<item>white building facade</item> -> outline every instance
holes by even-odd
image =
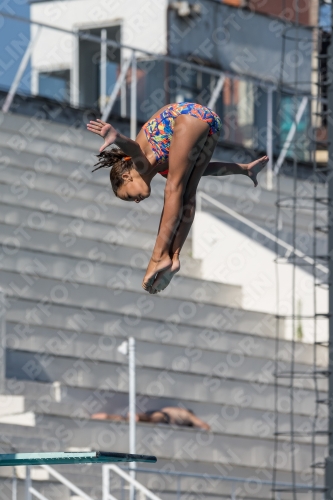
[[[44,93],[48,97],[53,97],[54,92],[68,94],[66,100],[75,106],[81,105],[85,106],[94,104],[100,93],[100,75],[103,44],[83,39],[77,36],[81,30],[99,38],[105,38],[146,52],[164,54],[167,49],[167,0],[110,0],[70,0],[65,2],[59,1],[31,2],[31,21],[49,25],[72,33],[32,25],[31,37],[36,40],[32,56],[32,94]],[[116,78],[120,63],[130,54],[126,49],[120,50],[109,47],[107,51],[107,78],[106,93],[108,94]]]

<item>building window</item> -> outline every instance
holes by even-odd
[[[309,152],[310,146],[308,134],[310,123],[310,106],[308,105],[304,112],[300,121],[297,126],[295,137],[290,146],[286,155],[291,158],[296,158],[302,161],[310,161]],[[296,98],[295,96],[284,95],[281,99],[279,116],[280,114],[280,149],[282,149],[291,128],[295,122],[295,118],[302,99],[301,97]]]
[[[61,102],[70,102],[70,70],[58,70],[60,71],[42,72],[39,73],[39,94],[42,96],[54,99]]]
[[[107,102],[108,98],[115,84],[119,71],[121,59],[120,49],[112,46],[107,46],[106,53],[106,73],[105,71],[106,83],[101,81],[103,77],[102,66],[102,44],[88,40],[80,39],[79,44],[79,77],[80,105],[84,107],[92,107],[99,108],[101,103],[101,98]],[[120,42],[121,38],[121,25],[116,25],[104,28],[84,29],[86,33],[102,38],[102,31],[105,31],[107,39],[113,41]],[[118,102],[116,102],[114,108],[114,112],[118,112]],[[102,88],[104,88],[105,95],[101,96]]]

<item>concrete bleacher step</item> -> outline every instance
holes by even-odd
[[[65,307],[76,307],[88,310],[122,314],[130,316],[165,322],[173,322],[211,329],[211,328],[244,332],[267,336],[274,336],[276,318],[268,314],[221,306],[217,306],[213,304],[196,303],[192,301],[181,301],[168,297],[163,298],[158,295],[142,295],[137,292],[123,291],[118,294],[113,294],[112,298],[100,287],[92,285],[78,285],[69,283],[65,284],[58,280],[37,277],[29,285],[24,277],[17,273],[2,271],[1,275],[2,287],[8,298],[23,299],[31,301],[32,308],[36,307],[39,301],[46,301]],[[283,331],[283,322],[280,321],[281,334]]]
[[[146,294],[141,285],[144,274],[144,269],[122,264],[109,264],[97,262],[92,262],[86,258],[80,259],[69,257],[56,253],[49,255],[37,251],[19,250],[13,255],[1,255],[1,265],[4,269],[29,276],[34,280],[36,276],[60,280],[64,283],[70,283],[74,282],[80,285],[94,285],[104,288],[105,293],[118,294],[124,290]],[[242,305],[242,296],[240,287],[176,276],[172,283],[162,295],[181,299],[185,297],[196,302],[236,307]]]
[[[236,176],[232,181],[223,179],[218,179],[214,178],[214,194],[216,199],[226,203],[237,211],[246,216],[250,214],[251,220],[256,220],[261,225],[274,232],[275,231],[273,220],[275,217],[275,195],[274,191],[261,190],[259,195],[258,190],[254,190],[251,184],[246,184],[247,179],[241,179],[242,176]],[[306,209],[303,214],[301,209],[298,218],[298,228],[307,231],[309,220]],[[212,195],[211,182],[210,178],[201,180],[200,188]],[[221,211],[216,211],[215,208],[203,201],[203,206],[207,208],[211,213],[225,217]],[[155,182],[154,191],[159,187],[159,202],[162,198],[161,194],[164,188],[160,181]],[[109,182],[103,175],[102,178],[101,186],[109,188]],[[57,168],[58,160],[53,158],[52,175]],[[284,222],[286,228],[291,226],[287,216]],[[39,160],[41,156],[35,155],[35,161],[31,159],[30,163],[32,164]],[[240,202],[244,197],[248,200],[246,203]],[[14,152],[8,151],[9,156],[13,156]],[[73,163],[72,169],[77,167],[77,163]],[[68,171],[72,172],[70,167],[65,175],[68,177]],[[323,188],[323,196],[325,196],[325,188]],[[94,182],[98,181],[95,174]],[[93,161],[90,162],[90,172]],[[30,155],[25,150],[24,154]],[[117,203],[116,199],[111,203]],[[70,182],[66,184],[70,187]],[[305,182],[306,187],[309,184]],[[265,204],[265,210],[262,209]],[[218,184],[218,189],[215,188]],[[268,215],[271,211],[271,216]],[[16,183],[21,181],[17,180]]]
[[[224,407],[231,408],[247,409],[262,412],[262,418],[266,425],[274,411],[274,395],[272,391],[272,386],[237,380],[222,380],[207,378],[198,379],[200,384],[192,394],[189,378],[184,376],[178,377],[181,384],[180,390],[173,393],[172,389],[175,385],[174,379],[161,371],[155,383],[145,381],[137,387],[137,404],[139,409],[143,411],[170,406],[184,405],[194,411],[199,417],[208,418],[212,415],[217,417],[219,423],[223,426]],[[128,387],[127,366],[122,366],[119,373],[123,380],[123,384],[115,384],[111,378],[105,379],[105,384],[101,386],[88,387],[77,384],[69,384],[64,380],[41,382],[30,378],[20,379],[8,379],[6,386],[8,395],[17,396],[23,396],[30,401],[35,401],[36,408],[43,412],[54,402],[62,402],[65,406],[65,413],[71,412],[72,404],[76,405],[71,415],[75,414],[79,418],[86,418],[88,414],[96,412],[105,412],[126,415],[126,409],[128,405]],[[310,417],[316,408],[312,390],[302,389],[302,396],[299,400],[295,414]],[[282,403],[286,402],[289,394],[287,387],[279,387],[279,393]],[[279,412],[283,413],[289,411],[286,403],[279,408]],[[319,398],[324,399],[328,394],[319,391]],[[213,391],[219,392],[216,396],[212,395]],[[5,406],[4,413],[8,414]]]
[[[206,361],[211,366],[228,358],[229,367],[243,366],[246,360],[255,359],[256,363],[260,360],[258,366],[265,362],[263,370],[268,379],[268,375],[273,369],[275,353],[272,343],[266,342],[267,350],[271,350],[272,354],[271,359],[267,358],[263,345],[260,350],[255,347],[262,341],[248,335],[229,333],[223,333],[223,341],[220,345],[216,343],[217,337],[211,338],[211,344],[206,331],[201,338],[197,339],[192,334],[189,345],[181,339],[166,337],[161,345],[157,336],[139,331],[133,332],[138,344],[138,356],[156,349],[156,357],[160,360],[161,352],[165,352],[166,360],[170,355],[175,367],[183,365],[183,369],[191,365],[204,366]],[[112,332],[108,331],[101,332],[95,329],[78,332],[71,329],[40,326],[31,324],[26,326],[18,322],[7,322],[7,348],[40,352],[44,346],[44,351],[55,355],[76,356],[104,361],[114,360],[110,352],[124,340],[120,330]],[[294,361],[299,368],[310,372],[312,367],[309,357],[313,351],[309,344],[308,349],[296,351]],[[291,360],[289,352],[289,359],[282,355],[288,354],[289,342],[282,346],[278,362],[280,370],[287,370]],[[319,366],[325,367],[325,358],[320,361]],[[90,343],[95,346],[91,352],[87,349]],[[139,358],[140,363],[145,365],[144,358]],[[116,359],[121,362],[121,356]]]
[[[191,258],[191,234],[184,245],[181,276],[175,278],[165,297],[142,294],[140,279],[153,247],[163,201],[164,179],[157,175],[153,181],[153,195],[142,204],[128,204],[113,196],[106,169],[91,174],[101,140],[86,131],[0,112],[0,242],[3,246],[0,281],[8,295],[6,303],[8,345],[6,395],[0,401],[0,427],[3,440],[34,449],[56,446],[66,449],[85,445],[122,451],[128,444],[128,426],[87,419],[93,411],[125,412],[128,405],[128,367],[115,348],[130,335],[137,339],[137,401],[145,409],[182,404],[210,423],[214,432],[209,433],[160,425],[138,424],[138,452],[158,454],[158,467],[173,465],[180,470],[267,479],[271,472],[270,460],[274,444],[274,372],[276,322],[273,316],[245,311],[231,301],[240,297],[240,288],[219,286],[192,278],[200,278],[200,263]],[[198,188],[274,233],[276,187],[268,192],[261,174],[262,188],[253,189],[251,181],[242,176],[202,179]],[[306,429],[315,411],[315,398],[327,399],[326,384],[320,381],[320,392],[316,395],[311,379],[295,381],[295,427]],[[101,497],[100,468],[79,469],[59,466],[61,471],[96,499]],[[297,437],[297,481],[302,482],[305,470],[311,472],[311,448],[308,438]],[[289,431],[289,381],[279,379],[279,431]],[[296,369],[310,373],[312,369],[313,346],[295,342]],[[231,498],[230,483],[210,485],[204,491],[203,498]],[[292,351],[291,342],[280,340],[278,370],[288,370]],[[252,490],[245,487],[236,493],[244,500],[266,499],[272,497],[269,489]],[[311,218],[307,207],[298,212],[298,231],[307,232]],[[109,284],[124,268],[132,273],[120,288]],[[280,178],[281,196],[293,195],[290,179]],[[279,464],[279,480],[290,481],[290,463]],[[174,498],[175,481],[160,489],[163,500]],[[76,267],[82,262],[89,263],[92,275],[79,277]],[[328,353],[318,345],[318,365],[326,367]],[[318,436],[318,462],[325,453],[325,436]],[[291,226],[286,212],[280,236],[287,238]],[[203,207],[218,217],[228,218],[204,201]],[[327,425],[325,413],[321,411],[317,423],[322,431]],[[302,194],[311,195],[312,184],[301,181]],[[39,261],[40,272],[29,272],[26,267]],[[187,478],[184,482],[187,495],[192,491]],[[325,196],[326,187],[318,187],[318,195]],[[56,498],[69,499],[67,491]],[[53,486],[46,480],[37,486]],[[72,281],[64,279],[73,270]],[[280,452],[289,456],[281,443]]]
[[[60,161],[63,159],[79,163],[87,161],[89,157],[94,158],[98,152],[99,146],[93,153],[93,148],[86,149],[80,147],[76,147],[71,144],[53,142],[52,138],[44,137],[33,137],[29,138],[22,133],[12,134],[12,132],[1,127],[0,132],[0,147],[4,146],[21,151],[23,153],[32,153],[52,158],[54,160]]]
[[[163,395],[169,397],[174,396],[175,399],[216,403],[221,402],[234,405],[245,400],[254,406],[259,406],[251,401],[258,400],[263,404],[262,399],[272,393],[274,386],[274,380],[270,373],[263,378],[255,374],[252,380],[247,377],[246,370],[227,369],[227,363],[223,362],[226,358],[207,372],[197,372],[189,368],[182,371],[169,368],[137,366],[137,389],[139,393],[149,396],[159,395],[161,391]],[[128,391],[128,368],[120,363],[96,361],[54,355],[47,350],[42,353],[16,350],[8,350],[6,358],[7,368],[6,373],[7,377],[22,380],[34,380],[42,382],[52,382],[57,381],[67,386],[117,391]],[[302,395],[302,404],[314,391],[311,381],[304,388],[306,395]],[[328,390],[326,381],[318,386],[321,392]],[[283,386],[288,387],[288,383],[283,378],[284,384],[280,380],[281,394],[289,392],[281,390]],[[254,398],[253,394],[258,390],[262,391],[259,397]],[[255,364],[255,359],[247,363],[253,368]],[[295,383],[295,389],[304,387],[299,383]],[[225,393],[227,387],[230,391],[228,400]],[[244,396],[248,388],[248,397]]]
[[[146,215],[160,215],[163,205],[163,191],[154,189],[151,196],[144,203],[138,204],[125,202],[119,198],[114,196],[109,179],[104,177],[107,182],[99,183],[94,183],[95,178],[77,179],[77,175],[67,173],[65,177],[56,175],[52,172],[36,172],[25,165],[20,168],[15,166],[6,167],[0,169],[0,185],[11,186],[11,193],[17,196],[17,200],[26,196],[33,190],[44,194],[49,193],[61,202],[66,204],[71,200],[82,200],[89,204],[95,203],[98,208],[102,211],[112,207],[119,207],[128,210],[139,210],[139,206],[145,208]],[[156,184],[160,187],[159,183]]]
[[[245,467],[241,465],[239,456],[233,447],[227,448],[223,450],[219,450],[220,456],[225,452],[228,459],[213,463],[206,460],[195,460],[196,447],[192,441],[187,441],[186,432],[177,432],[179,429],[168,428],[167,426],[157,426],[157,434],[151,435],[151,431],[147,436],[147,431],[151,430],[151,426],[143,424],[139,430],[140,436],[140,443],[146,443],[143,445],[151,450],[157,446],[159,457],[161,450],[165,456],[165,446],[160,446],[162,439],[163,445],[170,437],[170,432],[176,432],[178,443],[184,442],[184,453],[180,455],[173,463],[179,464],[179,468],[184,467],[184,463],[191,464],[193,473],[198,465],[201,472],[211,473],[225,475],[224,472],[233,469],[233,476],[245,477],[249,477],[254,471],[253,467]],[[56,466],[55,468],[67,478],[80,486],[89,494],[91,486],[98,489],[100,484],[99,480],[100,476],[100,470],[95,466],[88,465],[82,466]],[[32,437],[33,429],[18,425],[6,425],[0,424],[0,432],[5,431],[8,438],[12,439],[14,444],[22,440],[23,437],[28,440],[29,450],[39,449],[40,444],[36,438]],[[44,446],[46,445],[44,434],[50,438],[48,444],[55,442],[50,434],[52,434],[52,429],[62,428],[63,419],[46,418],[39,419],[39,425],[35,433],[39,435],[39,442],[41,441],[41,435]],[[112,425],[113,436],[116,435],[116,443],[111,444],[114,452],[120,439],[123,452],[124,444],[128,442],[127,432],[123,425],[116,424],[117,429]],[[60,448],[68,444],[69,438],[73,439],[73,427],[66,426],[67,432],[62,434],[57,440],[57,444]],[[109,430],[97,434],[93,432],[93,436],[97,435],[100,441],[110,440],[110,426],[105,423],[95,422],[89,422],[94,428],[96,424]],[[34,485],[39,492],[45,492],[49,486],[48,482],[39,480]],[[169,457],[161,456],[158,461],[158,468],[160,469],[169,462]],[[145,484],[144,479],[148,477],[140,472],[137,478]],[[210,483],[205,491],[215,494],[214,489]],[[288,471],[281,470],[280,475],[285,481]],[[190,488],[190,481],[185,479],[182,487]],[[83,433],[81,427],[80,448],[82,448],[82,435],[89,435],[89,433]],[[169,481],[169,489],[174,490],[174,483]],[[84,474],[84,478],[79,482],[80,472]],[[301,481],[301,475],[299,472],[296,477]],[[256,475],[260,474],[260,469],[256,468]],[[190,430],[187,434],[191,435],[194,432]],[[256,498],[262,498],[259,493]],[[157,436],[160,444],[156,442]],[[83,431],[88,429],[83,426]],[[195,434],[198,440],[197,431]],[[261,454],[265,451],[261,449]]]
[[[38,401],[22,396],[0,396],[0,423],[22,425],[30,427],[39,427],[41,417],[49,415],[53,418],[62,417],[73,419],[78,425],[84,427],[93,413],[106,412],[106,407],[96,402],[88,412],[88,405],[62,401],[58,402],[46,400],[42,398]],[[224,434],[237,436],[265,438],[273,439],[275,430],[275,418],[273,412],[264,412],[260,409],[240,408],[236,406],[226,405],[203,404],[190,402],[191,410],[203,420],[210,425],[213,434]],[[296,433],[302,431],[311,431],[311,423],[308,416],[295,413],[294,420],[294,429]],[[290,417],[288,413],[279,413],[279,430],[286,433],[285,440],[289,440],[287,434],[290,428]],[[327,428],[327,420],[325,415],[318,415],[317,430],[325,432]],[[295,442],[311,443],[311,437],[296,435]],[[318,436],[317,442],[324,446],[326,442],[326,435]],[[125,397],[121,414],[125,415],[128,405],[128,396],[126,401]],[[101,429],[105,428],[106,422],[102,420]],[[113,413],[118,415],[117,409],[113,408]],[[138,400],[140,405],[140,397]]]
[[[15,185],[15,191],[23,193],[31,189],[35,189],[50,193],[57,194],[60,199],[67,201],[74,197],[91,201],[96,200],[99,205],[109,205],[123,207],[125,203],[115,197],[112,192],[108,177],[97,174],[91,175],[92,166],[80,173],[81,166],[78,170],[77,164],[68,162],[67,166],[60,169],[58,165],[52,165],[51,172],[45,173],[37,171],[28,165],[26,161],[17,166],[18,160],[13,165],[10,161],[0,172],[0,183]],[[230,188],[224,186],[220,193],[215,193],[215,199],[232,208],[243,216],[250,217],[251,221],[256,221],[266,229],[275,232],[275,194],[266,192],[252,191],[252,186],[245,190],[243,186],[231,184]],[[161,183],[158,179],[153,179],[152,197],[148,200],[155,202],[150,204],[150,211],[161,213],[163,201],[163,192],[165,183]],[[312,212],[309,208],[299,208],[298,213],[298,229],[306,232]],[[225,217],[233,221],[228,216],[205,200],[202,200],[202,208],[219,217]],[[210,192],[209,182],[202,180],[200,184],[200,190]],[[39,161],[40,156],[31,154],[30,164],[32,165]],[[289,228],[291,221],[285,216],[284,224]],[[325,213],[317,214],[325,218]],[[149,206],[145,200],[145,206]]]
[[[153,455],[166,459],[185,460],[235,465],[244,464],[251,464],[251,468],[260,467],[265,460],[270,456],[273,440],[265,437],[231,435],[223,433],[209,433],[197,429],[183,428],[172,426],[143,424],[139,423],[136,428],[137,440],[137,453]],[[41,436],[48,432],[49,438],[49,444],[56,441],[58,450],[62,447],[80,447],[106,450],[111,449],[115,452],[124,452],[124,443],[128,443],[128,425],[123,423],[94,421],[94,420],[79,421],[72,419],[44,414],[37,417],[38,427],[23,427],[23,425],[15,425],[7,424],[8,435],[15,434],[16,440],[29,434],[30,438],[35,432],[39,432]],[[296,471],[308,470],[311,464],[311,443],[297,442],[299,452],[295,458],[295,465]],[[325,446],[318,444],[316,448],[317,457],[324,456]],[[290,470],[290,458],[286,456],[283,469]],[[278,450],[283,450],[284,442],[280,442]],[[229,450],[232,450],[234,458],[230,460]],[[55,440],[53,436],[57,432]]]
[[[13,114],[4,114],[0,112],[1,129],[9,133],[11,137],[15,136],[15,140],[9,142],[4,140],[4,145],[11,147],[14,152],[17,150],[17,143],[19,136],[21,139],[21,148],[26,152],[25,142],[32,143],[36,140],[43,140],[65,146],[69,146],[73,149],[96,151],[99,149],[101,142],[100,138],[82,128],[68,127],[45,120],[41,120]],[[283,175],[280,179],[280,188],[282,193],[287,194],[292,194],[293,190],[290,178],[284,178]],[[312,190],[312,184],[305,180],[300,180],[298,185],[302,185],[303,190],[306,194]],[[237,175],[237,183],[241,186],[249,186],[248,181],[249,180]],[[273,182],[273,191],[267,190],[263,184],[262,192],[269,195],[276,190],[275,182]],[[319,185],[318,188],[321,194],[326,192],[326,186]]]
[[[129,232],[130,229],[156,236],[160,217],[154,214],[150,216],[148,204],[149,198],[147,201],[146,209],[142,208],[141,204],[131,204],[132,209],[130,213],[128,208],[117,206],[105,206],[102,209],[97,203],[88,205],[86,201],[72,198],[65,203],[58,195],[51,193],[46,193],[36,190],[29,190],[29,197],[23,197],[19,200],[17,196],[11,192],[6,185],[0,183],[0,195],[2,203],[12,206],[41,211],[55,219],[58,216],[65,216],[78,219],[99,225],[106,226],[106,229],[111,229],[107,226],[115,226],[124,232]]]
[[[34,117],[25,116],[8,113],[5,114],[0,111],[0,117],[1,129],[26,139],[31,141],[37,138],[45,139],[54,143],[64,144],[85,149],[88,148],[99,148],[101,144],[101,139],[95,135],[80,127],[68,126],[45,120]]]
[[[115,345],[123,340],[124,336],[134,336],[138,341],[151,342],[155,344],[177,346],[183,349],[184,360],[199,359],[203,351],[212,351],[218,353],[229,353],[230,357],[238,355],[239,358],[255,356],[264,359],[270,360],[269,366],[275,362],[275,343],[273,339],[260,337],[253,335],[225,331],[203,330],[199,328],[180,325],[174,328],[167,325],[159,325],[158,321],[146,321],[142,318],[139,329],[128,323],[125,331],[121,325],[121,316],[116,314],[108,316],[109,322],[97,322],[98,314],[92,325],[87,324],[79,331],[75,326],[75,322],[71,325],[67,318],[75,316],[74,310],[63,310],[54,306],[48,308],[49,316],[47,321],[43,322],[43,326],[30,323],[29,327],[25,328],[21,317],[14,317],[7,322],[7,344],[9,348],[15,348],[20,341],[28,339],[32,335],[53,339],[60,352],[62,346],[75,341],[79,336],[91,334],[98,336],[91,339],[103,339],[104,336],[111,337],[107,342]],[[307,370],[311,370],[314,346],[297,341],[295,345],[294,360],[300,364],[304,364]],[[291,342],[281,340],[277,359],[280,363],[280,368],[286,368],[282,363],[289,364],[292,358],[291,347]],[[328,352],[324,346],[317,346],[318,361],[317,366],[326,367]],[[58,320],[56,327],[52,322],[52,318],[58,311],[62,313],[62,318]],[[17,309],[18,314],[23,313]]]
[[[39,209],[35,210],[30,206],[18,206],[0,203],[0,223],[18,226],[12,235],[13,241],[6,244],[15,244],[15,235],[22,232],[25,239],[24,228],[41,230],[58,234],[60,243],[68,248],[75,243],[76,239],[82,237],[89,240],[93,240],[96,244],[95,249],[99,243],[105,243],[109,248],[109,252],[118,245],[125,245],[134,248],[141,248],[143,252],[152,251],[155,243],[156,235],[145,232],[142,228],[138,229],[128,222],[125,217],[121,224],[114,225],[92,221],[78,217],[72,217],[69,213],[65,215],[59,214],[55,215],[50,212],[50,206],[46,198],[49,210],[40,211]],[[189,252],[192,244],[188,241],[184,243],[183,252]]]
[[[76,237],[82,237],[108,243],[110,247],[121,244],[152,251],[155,243],[159,220],[159,216],[149,214],[137,204],[130,213],[125,207],[108,207],[101,209],[96,205],[88,205],[82,200],[72,199],[67,204],[62,202],[55,194],[46,195],[38,191],[34,191],[29,197],[25,197],[20,200],[4,185],[0,183],[0,195],[2,203],[0,205],[0,222],[35,229],[43,229],[43,231],[60,233],[59,241],[68,247],[74,242]],[[188,239],[183,248],[186,252],[192,248]]]
[[[208,349],[191,349],[177,346],[137,340],[136,352],[137,364],[140,369],[149,368],[164,370],[168,373],[191,373],[219,379],[229,379],[248,380],[253,383],[274,384],[275,379],[274,374],[276,369],[275,364],[259,357],[254,352],[250,355],[239,352],[220,352]],[[63,341],[40,328],[31,332],[27,332],[24,338],[15,337],[15,332],[9,328],[7,345],[11,351],[20,352],[22,356],[30,356],[26,353],[43,353],[46,357],[51,356],[57,359],[57,364],[75,363],[76,358],[83,360],[89,365],[90,361],[107,375],[109,365],[121,365],[124,361],[123,355],[116,350],[122,339],[108,336],[95,335],[83,332],[79,335],[65,336],[62,331]],[[295,362],[294,366],[295,372],[306,372],[311,370],[312,366]],[[301,386],[310,390],[315,387],[311,378],[306,381],[295,381],[295,386]],[[325,391],[327,387],[327,381],[323,379],[317,382],[319,390]],[[278,370],[287,372],[290,364],[280,361]],[[281,378],[277,382],[282,386],[289,386],[289,377]],[[8,356],[12,358],[11,363],[15,365],[15,353]],[[56,375],[50,372],[53,380],[57,380]],[[15,376],[15,372],[11,371],[11,377]],[[99,377],[104,377],[101,372]],[[19,372],[21,378],[23,373]]]
[[[145,270],[149,262],[151,256],[151,252],[143,248],[118,244],[109,244],[105,242],[93,239],[89,239],[82,236],[72,235],[71,239],[61,243],[58,232],[47,231],[47,235],[42,229],[31,229],[26,226],[19,231],[15,225],[0,223],[0,244],[4,245],[3,249],[5,254],[15,254],[15,251],[11,250],[12,247],[59,255],[60,256],[88,259],[93,262],[99,262],[139,268]],[[201,261],[193,258],[185,252],[181,257],[181,269],[178,275],[193,278],[200,278],[201,274]],[[211,287],[215,286],[214,282],[209,282]]]
[[[49,183],[42,180],[46,177],[39,166],[41,160],[39,155],[24,153],[24,161],[20,153],[3,148],[4,162],[7,168],[3,168],[3,172],[0,176],[7,184],[15,176],[15,187],[20,186],[22,191],[43,185],[48,193],[55,190],[57,186],[62,186],[59,193],[70,197],[74,196],[91,198],[93,191],[97,192],[103,203],[121,206],[125,203],[113,196],[105,172],[91,174],[93,162],[88,166],[77,166],[77,163],[51,161],[46,170],[50,179]],[[212,193],[211,179],[203,178],[200,184],[200,189],[214,195],[215,199],[231,207],[241,214],[258,223],[267,230],[275,233],[275,218],[276,212],[275,203],[276,195],[275,191],[255,190],[250,186],[240,182],[240,176],[219,179],[214,178],[214,189]],[[162,207],[163,193],[165,182],[157,177],[153,179],[154,208],[160,213]],[[297,223],[299,231],[307,232],[311,214],[308,209],[299,209]],[[222,217],[233,222],[229,217],[206,201],[202,199],[202,207],[218,217]],[[287,234],[286,230],[291,226],[290,218],[284,217],[284,229],[280,231],[280,237]],[[21,173],[15,173],[16,165],[21,168]],[[56,179],[59,174],[62,181]],[[325,188],[321,194],[325,197]],[[16,159],[13,165],[13,155]],[[319,215],[325,218],[325,213]]]

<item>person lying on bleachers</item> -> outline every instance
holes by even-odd
[[[152,410],[136,414],[136,421],[156,423],[163,423],[173,425],[196,427],[206,430],[210,430],[210,426],[202,420],[196,416],[192,410],[176,407],[165,407],[158,410]],[[90,418],[96,419],[118,421],[128,421],[128,416],[126,417],[119,415],[103,413],[96,413]]]

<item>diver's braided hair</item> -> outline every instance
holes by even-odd
[[[127,156],[120,148],[112,148],[104,151],[97,155],[99,161],[95,164],[96,168],[91,172],[93,172],[101,168],[111,168],[110,175],[110,179],[113,191],[117,197],[117,192],[119,188],[123,185],[124,181],[121,174],[128,172],[135,167],[131,157]]]

